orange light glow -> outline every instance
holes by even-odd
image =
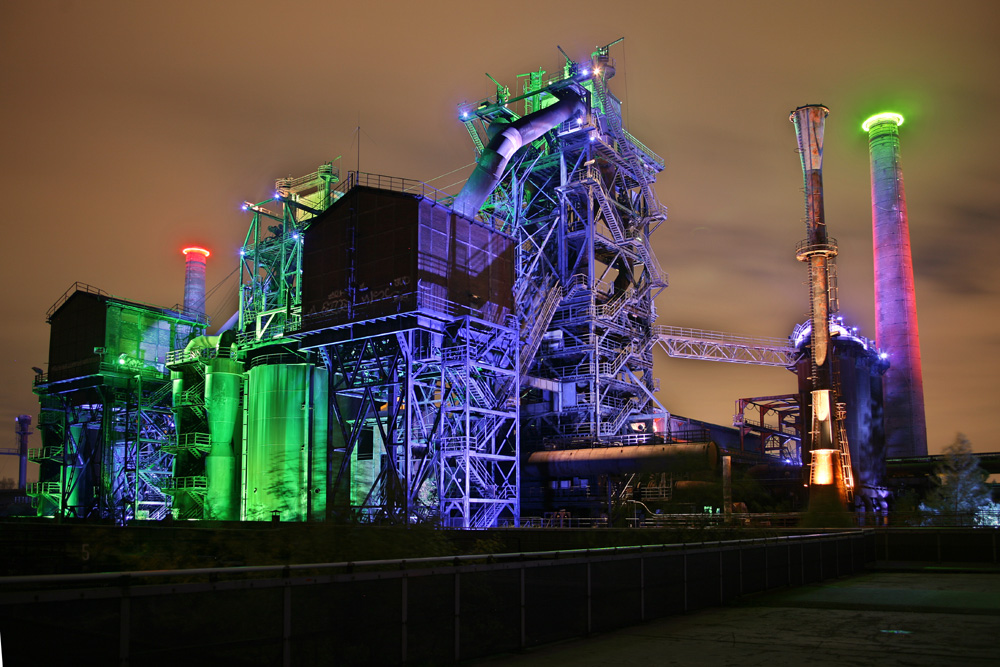
[[[190,253],[196,253],[201,254],[206,258],[210,256],[210,252],[206,249],[199,247],[187,247],[182,250],[182,253],[186,256]]]
[[[839,452],[834,449],[821,449],[812,451],[812,461],[811,484],[816,485],[830,485],[834,483],[835,479],[835,467]]]

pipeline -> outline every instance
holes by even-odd
[[[525,463],[525,472],[549,478],[564,477],[588,477],[605,474],[620,475],[637,473],[712,471],[718,467],[719,451],[716,443],[708,443],[644,445],[590,448],[533,452]]]
[[[553,128],[585,112],[584,103],[578,95],[570,91],[563,90],[551,93],[559,98],[558,102],[518,119],[493,137],[482,153],[475,169],[454,201],[454,210],[465,217],[474,218],[488,197],[497,186],[510,159],[520,148],[538,139]]]

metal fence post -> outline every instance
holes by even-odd
[[[121,577],[122,583],[121,587],[119,635],[119,664],[123,667],[129,664],[130,654],[130,586],[128,574]]]
[[[520,567],[520,649],[526,649],[526,569],[523,560]]]
[[[835,539],[835,546],[836,550],[835,554],[836,576],[838,579],[840,576],[840,545],[842,540],[843,539],[839,537]]]
[[[290,569],[287,565],[282,571],[282,575],[284,579],[283,586],[283,628],[282,632],[283,650],[283,666],[288,667],[292,664],[291,657],[292,613],[292,607],[291,600],[292,592],[290,578]]]
[[[640,548],[639,561],[639,578],[640,600],[640,621],[645,621],[645,578],[644,574],[645,566],[645,555]]]
[[[725,603],[724,594],[724,550],[720,547],[718,554],[718,575],[719,583],[718,587],[719,597],[719,605],[721,606]]]
[[[787,577],[786,585],[791,588],[792,585],[791,573],[792,569],[792,553],[791,542],[786,542],[787,554],[786,579]],[[765,556],[766,554],[766,544],[765,546]]]
[[[589,636],[592,634],[592,594],[591,563],[589,558],[586,564],[586,607],[587,611],[586,620],[586,635]]]
[[[408,630],[407,626],[408,620],[408,576],[404,573],[400,580],[401,582],[401,635],[400,639],[401,649],[400,654],[401,658],[401,662],[405,663],[407,659],[407,640]]]
[[[689,607],[688,598],[688,576],[687,559],[686,544],[682,556],[683,589],[683,611],[687,612]]]
[[[744,549],[742,540],[740,540],[738,546],[738,554],[739,562],[738,560],[739,576],[739,594],[741,597],[744,593],[743,563],[743,551]]]
[[[456,662],[460,660],[460,573],[456,570],[454,578],[454,658]]]

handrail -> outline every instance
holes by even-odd
[[[219,567],[164,570],[38,575],[0,576],[0,589],[12,585],[102,582],[118,584],[131,579],[163,578],[176,576],[273,573],[285,576],[294,572],[336,569],[355,570],[361,568],[390,566],[394,569],[404,569],[409,565],[459,565],[487,560],[491,562],[554,559],[559,560],[569,557],[595,557],[638,554],[654,551],[699,551],[714,548],[738,548],[747,544],[777,544],[841,539],[846,535],[865,534],[873,530],[856,528],[823,533],[687,543],[665,543],[539,551],[419,557],[412,558],[277,565]]]
[[[89,284],[78,281],[72,284],[54,303],[46,312],[46,320],[49,320],[54,313],[73,294],[79,291],[94,294],[101,296],[111,296],[106,292]]]
[[[744,336],[725,332],[661,325],[653,325],[652,330],[654,335],[660,337],[671,337],[693,339],[710,342],[715,342],[760,347],[789,348],[793,347],[788,339]]]

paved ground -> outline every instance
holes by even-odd
[[[881,570],[816,585],[748,597],[736,605],[662,619],[612,633],[538,648],[524,653],[500,656],[477,663],[489,667],[509,664],[595,666],[622,664],[663,665],[731,665],[777,667],[785,665],[936,665],[1000,665],[1000,572],[911,567],[904,571]]]

